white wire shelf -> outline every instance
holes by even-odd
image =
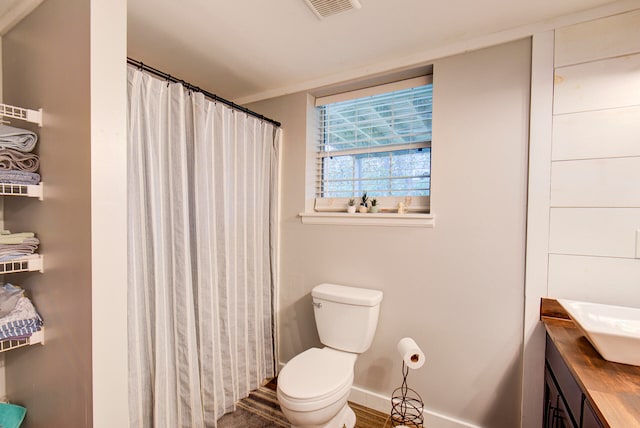
[[[44,271],[43,264],[43,256],[39,254],[37,258],[21,259],[12,260],[3,262],[0,262],[0,275],[5,274],[23,272],[30,272],[37,271],[42,272]]]
[[[0,341],[0,352],[4,352],[22,347],[31,345],[40,344],[44,345],[45,341],[44,328],[40,328],[42,329],[32,334],[30,337],[22,339],[9,339]]]
[[[12,106],[7,104],[0,104],[0,116],[3,117],[24,120],[28,122],[35,123],[40,127],[42,127],[43,123],[42,119],[43,115],[42,109],[36,110],[27,109],[19,107]]]
[[[37,197],[39,200],[43,200],[43,184],[42,182],[36,185],[13,184],[7,183],[0,183],[0,195],[5,196],[18,196]]]

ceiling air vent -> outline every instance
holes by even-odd
[[[357,9],[362,8],[358,0],[304,0],[318,18],[320,19],[342,12],[357,8]]]

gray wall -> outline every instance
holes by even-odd
[[[42,242],[41,251],[45,258],[45,273],[31,273],[5,278],[25,287],[43,318],[46,326],[46,346],[34,346],[6,353],[6,387],[9,399],[28,408],[25,427],[91,427],[92,421],[91,298],[90,157],[89,2],[78,0],[47,0],[3,38],[3,85],[5,102],[29,108],[44,108],[45,126],[37,130],[40,138],[37,148],[41,157],[41,171],[45,185],[45,200],[6,197],[4,215],[7,227],[13,231],[35,231]]]
[[[357,226],[302,225],[297,215],[305,206],[306,118],[307,94],[298,93],[252,104],[250,108],[282,122],[284,132],[282,184],[280,327],[280,358],[283,363],[310,346],[320,346],[314,324],[309,292],[316,283],[327,282],[380,289],[385,292],[377,333],[371,349],[357,360],[355,386],[387,396],[401,383],[401,364],[395,348],[400,337],[413,336],[428,356],[424,368],[410,373],[409,384],[421,393],[427,409],[487,427],[512,427],[520,425],[521,368],[524,286],[524,259],[530,59],[530,40],[528,39],[434,61],[434,103],[432,211],[437,218],[434,229]]]

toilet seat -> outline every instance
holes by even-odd
[[[358,355],[327,348],[311,348],[295,357],[287,363],[278,376],[278,398],[289,409],[302,412],[312,411],[331,405],[349,392],[353,383],[354,375],[354,365]]]

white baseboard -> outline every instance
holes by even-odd
[[[391,402],[390,397],[375,393],[353,385],[349,400],[356,403],[381,412],[389,414],[391,409]],[[480,428],[480,427],[436,412],[426,408],[423,411],[424,421],[424,425],[433,428]]]
[[[352,386],[349,401],[356,403],[374,410],[389,414],[391,409],[391,401],[390,396],[386,396],[381,394],[375,393],[360,387]],[[431,428],[482,428],[480,426],[456,419],[425,408],[423,411],[424,421],[424,426]],[[284,367],[285,363],[279,362],[279,371]]]

